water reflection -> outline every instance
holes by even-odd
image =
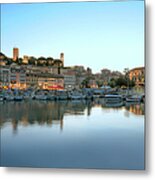
[[[104,100],[102,99],[98,99],[95,101],[57,101],[59,102],[51,101],[52,102],[46,101],[39,101],[17,102],[9,102],[1,103],[0,106],[1,111],[0,124],[1,127],[5,126],[5,123],[10,122],[12,123],[12,126],[14,133],[17,131],[19,123],[24,126],[32,125],[35,124],[52,126],[53,125],[59,125],[61,130],[63,130],[63,122],[64,116],[70,115],[74,115],[79,116],[84,115],[86,112],[87,117],[91,115],[91,111],[93,107],[100,107],[106,112],[111,113],[111,109],[113,111],[123,109],[125,109],[124,115],[127,117],[131,116],[130,115],[129,111],[130,112],[136,115],[144,115],[144,104],[142,103],[137,104],[133,103],[123,103],[122,105],[122,102],[117,104],[105,104]]]
[[[6,166],[17,167],[22,166],[31,167],[78,168],[103,168],[126,169],[144,169],[144,104],[111,104],[105,104],[104,99],[97,99],[94,101],[61,101],[57,102],[43,101],[11,102],[0,103],[1,117],[0,115],[1,131],[1,165]]]

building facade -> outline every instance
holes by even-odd
[[[131,81],[132,79],[135,83],[135,85],[140,86],[138,85],[143,85],[141,86],[145,85],[145,68],[143,67],[136,67],[138,68],[131,69],[129,72],[129,77]]]
[[[25,67],[21,66],[18,66],[13,64],[13,65],[10,66],[10,86],[11,88],[24,89],[26,88],[26,71]]]
[[[76,88],[76,76],[74,71],[70,68],[61,68],[60,74],[61,73],[64,77],[64,88],[68,90],[72,90],[72,89]]]
[[[10,83],[10,68],[6,66],[2,67],[0,67],[0,86],[1,88],[4,87],[2,88],[9,87]]]
[[[64,89],[64,76],[60,75],[56,74],[58,75],[54,75],[49,73],[41,73],[39,74],[38,75],[38,86],[40,89],[55,90],[60,90]]]

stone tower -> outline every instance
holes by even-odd
[[[13,60],[16,61],[18,59],[19,55],[19,49],[17,48],[13,48]]]

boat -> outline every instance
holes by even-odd
[[[47,100],[47,96],[43,94],[37,94],[39,95],[35,95],[35,99],[38,100]]]
[[[0,95],[0,101],[3,101],[4,100],[4,96],[2,95]]]
[[[8,95],[5,95],[5,100],[8,101],[13,101],[14,100],[14,96],[10,94],[6,94]]]
[[[106,103],[110,102],[111,103],[117,103],[123,101],[123,99],[122,95],[112,94],[107,94],[109,95],[105,95],[104,98]]]
[[[14,97],[14,101],[22,101],[23,100],[23,96],[21,95],[17,95]]]
[[[58,90],[60,91],[57,91],[57,100],[67,100],[68,98],[68,96],[67,91],[62,90]]]
[[[93,92],[93,98],[98,98],[103,97],[104,93],[104,89],[94,89]]]
[[[135,95],[131,95],[126,97],[126,102],[140,102],[142,98],[141,96]]]
[[[124,105],[124,102],[122,101],[118,102],[114,102],[116,103],[110,102],[106,102],[104,106],[105,107],[113,108],[112,107],[114,108],[121,107]]]

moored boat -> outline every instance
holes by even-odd
[[[35,95],[35,99],[38,100],[47,100],[47,96],[43,94],[37,94],[39,95]]]
[[[3,101],[4,100],[4,96],[2,95],[0,95],[0,101]]]
[[[23,96],[21,95],[16,95],[14,98],[15,101],[22,101],[23,100]]]
[[[14,100],[14,96],[10,94],[11,95],[5,95],[5,100],[8,101],[13,101]]]

